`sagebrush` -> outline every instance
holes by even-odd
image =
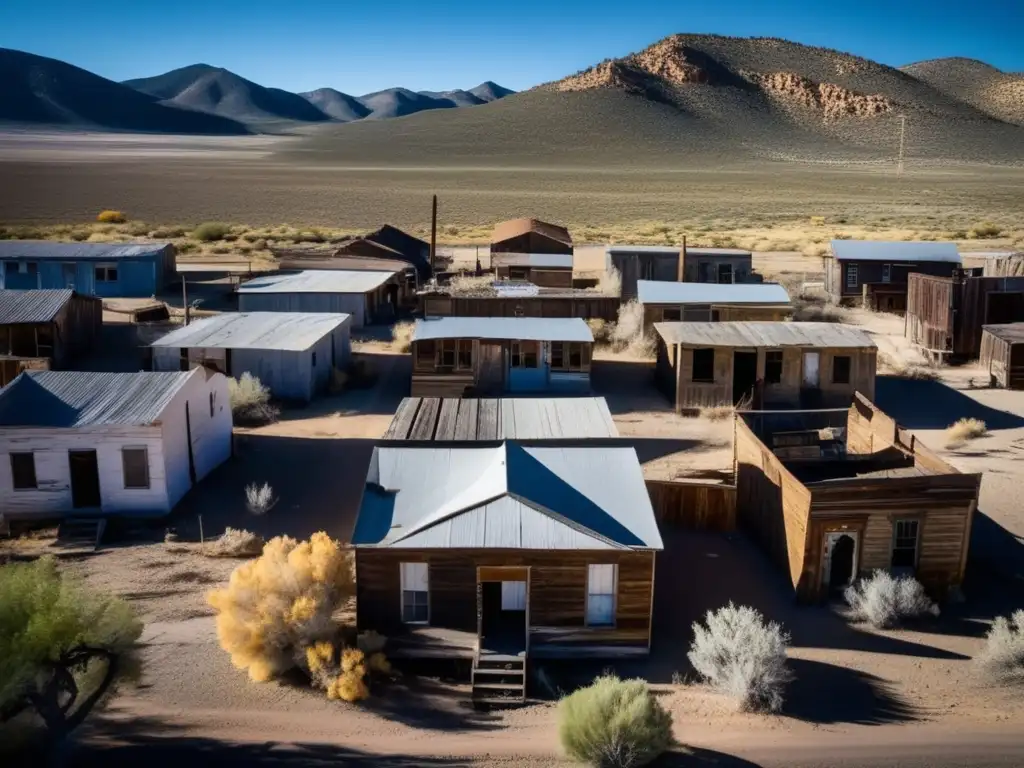
[[[277,419],[280,411],[270,403],[271,394],[269,388],[262,384],[260,379],[245,371],[239,379],[228,378],[229,397],[234,423],[241,426],[258,426],[271,423]]]
[[[264,538],[248,530],[226,527],[224,532],[220,537],[204,543],[202,553],[211,557],[256,557],[260,555],[265,544]]]
[[[970,441],[984,436],[988,433],[987,426],[984,421],[974,418],[961,418],[953,424],[948,427],[946,433],[946,448],[953,448],[961,447]]]
[[[399,352],[408,352],[411,348],[412,337],[415,329],[415,323],[405,321],[394,324],[391,330],[392,339],[391,347]]]
[[[734,699],[740,711],[779,711],[783,703],[785,686],[793,677],[786,665],[789,636],[778,623],[766,621],[759,611],[746,606],[738,607],[730,602],[726,607],[706,613],[705,624],[693,623],[694,638],[687,658],[695,670],[711,688]]]
[[[559,732],[562,745],[568,755],[578,761],[601,768],[624,768],[646,765],[655,759],[673,744],[671,716],[660,704],[643,680],[621,680],[611,674],[596,679],[594,683],[563,698],[559,705]]]
[[[231,233],[231,225],[219,222],[205,222],[196,227],[192,233],[192,237],[201,242],[210,242],[222,240]]]
[[[928,614],[937,616],[939,612],[937,605],[929,598],[922,584],[912,577],[905,575],[895,577],[883,570],[875,570],[871,576],[860,580],[845,590],[844,597],[849,606],[849,615],[853,620],[866,622],[877,628],[895,627],[902,619],[918,617]]]
[[[985,639],[985,644],[980,654],[975,658],[975,662],[981,669],[987,680],[1002,684],[1024,684],[1024,610],[1018,610],[1008,617],[996,617]]]
[[[656,350],[656,345],[653,336],[644,329],[644,306],[634,299],[627,302],[619,307],[617,320],[610,333],[613,348],[617,351],[622,352],[638,358],[652,358]]]
[[[273,488],[267,481],[260,485],[254,483],[247,485],[245,489],[247,511],[256,516],[263,516],[277,503],[277,499],[274,494]]]

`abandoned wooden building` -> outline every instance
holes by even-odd
[[[972,523],[978,500],[981,474],[963,474],[933,453],[858,392],[847,412],[744,413],[737,417],[734,449],[737,483],[737,506],[740,523],[758,539],[791,583],[799,600],[813,602],[835,595],[859,577],[879,570],[915,576],[936,599],[961,585],[966,567]]]
[[[145,516],[168,514],[188,490],[232,454],[232,416],[225,376],[199,367],[189,372],[104,373],[61,371],[33,371],[23,373],[0,392],[0,507],[7,519],[56,519],[68,514]]]
[[[358,328],[368,324],[394,321],[400,307],[410,301],[412,296],[399,273],[391,271],[307,270],[295,273],[279,273],[259,277],[242,284],[238,290],[239,312],[323,312],[352,315],[352,327]]]
[[[908,276],[912,273],[948,277],[961,267],[961,257],[955,243],[945,242],[897,242],[842,240],[832,240],[830,254],[825,257],[825,290],[833,303],[850,305],[857,304],[876,311],[903,314],[907,307]]]
[[[0,290],[0,387],[12,381],[22,370],[62,369],[70,362],[92,351],[102,329],[103,300],[93,297],[80,295],[69,289],[42,290]]]
[[[783,286],[772,283],[746,284],[704,284],[640,280],[637,284],[637,299],[643,307],[644,327],[648,329],[653,323],[681,321],[708,322],[731,321],[784,321],[792,315],[792,306],[788,293]]]
[[[491,255],[499,253],[540,254],[573,254],[573,241],[567,229],[562,226],[530,218],[523,218],[506,221],[496,225],[492,234],[490,249]]]
[[[984,255],[983,275],[987,277],[1019,277],[1024,276],[1024,251],[1005,251],[1001,252],[989,252]]]
[[[691,412],[704,408],[742,404],[747,407],[846,407],[856,391],[874,397],[877,345],[864,331],[849,325],[824,323],[764,322],[720,322],[716,323],[671,322],[654,324],[657,340],[656,381],[680,412]]]
[[[977,359],[981,350],[983,326],[1024,322],[1024,276],[982,276],[966,270],[956,270],[951,276],[945,277],[921,274],[909,274],[908,282],[905,336],[929,355],[951,362],[962,362]]]
[[[988,374],[991,386],[1017,390],[1024,389],[1024,323],[999,325],[985,325],[983,331],[980,352],[980,365]]]
[[[573,288],[573,254],[523,253],[502,252],[491,254],[491,265],[498,280],[506,280],[523,281],[541,287],[568,289]]]
[[[684,282],[705,283],[745,283],[757,281],[758,277],[754,272],[752,266],[752,253],[746,250],[726,248],[683,247],[683,278]]]
[[[419,307],[423,317],[533,317],[602,319],[609,322],[617,321],[620,298],[593,290],[568,288],[544,288],[528,283],[508,281],[496,281],[490,285],[468,289],[454,289],[443,286],[423,290],[419,294]]]
[[[416,321],[411,344],[413,366],[411,395],[416,396],[462,396],[468,392],[475,394],[537,392],[587,392],[590,387],[590,371],[593,336],[587,324],[580,318],[476,318],[446,317]]]
[[[259,379],[275,398],[307,402],[328,389],[333,369],[344,370],[351,360],[350,328],[351,316],[342,314],[320,313],[255,312],[251,313],[226,313],[196,320],[151,343],[153,371],[189,370],[199,364],[238,379],[246,372]]]
[[[619,276],[621,287],[621,300],[625,302],[637,298],[637,284],[639,280],[670,282],[681,282],[683,278],[681,248],[672,246],[625,245],[615,245],[606,247],[606,271],[614,270]]]
[[[410,447],[385,443],[374,449],[351,542],[355,550],[358,631],[372,630],[388,636],[389,656],[472,658],[475,699],[524,697],[526,664],[529,658],[609,658],[647,654],[650,648],[655,555],[663,546],[636,452],[632,447],[580,447],[525,445],[510,440],[459,446],[444,444]]]

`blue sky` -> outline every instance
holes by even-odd
[[[518,90],[563,76],[607,58],[625,55],[674,32],[704,32],[732,35],[782,37],[802,43],[836,48],[894,65],[953,55],[982,59],[1007,71],[1024,71],[1024,0],[818,0],[740,0],[656,2],[652,0],[562,0],[502,2],[382,0],[358,2],[343,0],[129,0],[0,0],[0,45],[58,58],[115,80],[152,75],[199,61],[220,66],[265,85],[299,91],[328,86],[356,95],[397,85],[424,91],[473,86],[488,79]]]

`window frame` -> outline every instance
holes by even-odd
[[[851,355],[833,355],[831,369],[831,384],[848,385],[852,383],[852,377],[853,359]],[[846,372],[845,381],[839,380],[837,369],[837,363],[841,360],[846,360]]]
[[[540,358],[539,343],[534,341],[512,340],[510,346],[510,368],[528,370],[535,370],[540,368]],[[524,344],[532,346],[532,351],[528,352],[523,352]],[[533,365],[526,364],[526,362],[531,356],[533,359]]]
[[[38,490],[38,478],[35,459],[34,452],[30,451],[13,451],[9,453],[9,461],[11,470],[12,484],[12,489],[17,492]],[[18,483],[18,472],[15,468],[15,457],[22,459],[27,456],[31,461],[31,485]]]
[[[437,365],[437,345],[434,339],[414,342],[413,359],[414,370],[425,371],[432,371],[436,369]]]
[[[662,309],[662,322],[681,322],[683,319],[683,311],[682,307],[667,307]]]
[[[148,490],[152,488],[152,483],[150,469],[150,465],[147,446],[140,446],[126,445],[121,447],[122,469],[122,484],[124,490]],[[127,461],[127,456],[128,452],[141,452],[145,460],[144,464],[145,470],[145,485],[135,484],[129,485],[129,477]]]
[[[102,263],[98,263],[94,265],[94,279],[96,283],[116,283],[119,279],[119,271],[117,263],[111,262],[106,262]]]
[[[714,347],[703,347],[701,348],[693,348],[691,358],[691,383],[715,384],[714,368],[716,355]],[[698,352],[703,353],[711,352],[711,367],[710,378],[697,378],[697,356]]]
[[[859,284],[859,265],[855,263],[844,264],[844,284],[846,289],[857,288]]]
[[[420,561],[399,562],[400,577],[399,606],[401,623],[408,625],[430,626],[430,571],[428,562]],[[406,618],[406,602],[405,598],[406,592],[416,595],[425,594],[426,619],[421,620],[414,618],[410,620]],[[406,589],[407,584],[406,569],[411,566],[422,567],[424,572],[425,590],[415,589]],[[414,598],[412,602],[413,611],[420,607]]]
[[[585,590],[584,620],[587,627],[610,628],[616,627],[618,579],[619,572],[617,563],[587,563]],[[590,600],[591,596],[602,597],[611,597],[610,622],[595,622],[591,617]],[[591,592],[592,574],[592,569],[607,567],[612,569],[611,593],[599,592]]]
[[[891,276],[892,264],[883,264],[882,267],[881,283],[891,283]]]
[[[890,559],[890,569],[897,569],[909,568],[917,571],[920,554],[921,536],[922,526],[920,517],[898,517],[893,519],[892,526],[892,537]],[[896,551],[905,551],[911,548],[904,546],[897,546],[900,539],[906,540],[908,536],[899,536],[901,524],[914,526],[915,530],[913,550],[913,565],[895,565]]]
[[[770,349],[765,351],[764,385],[781,384],[782,382],[784,367],[784,354],[783,350]],[[777,361],[777,377],[769,376],[769,370],[774,371]]]
[[[575,372],[580,373],[588,371],[591,361],[591,344],[584,342],[551,341],[550,346],[550,366],[552,371],[565,372]],[[573,357],[578,357],[578,362],[573,363]],[[561,360],[556,363],[556,354]]]

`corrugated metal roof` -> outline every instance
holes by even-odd
[[[529,218],[521,218],[507,221],[497,224],[492,234],[491,244],[495,244],[527,233],[534,232],[561,243],[568,245],[572,245],[572,240],[567,228],[540,220]]]
[[[480,317],[442,317],[416,320],[412,340],[417,341],[436,339],[477,339],[593,342],[593,335],[585,321],[579,318]]]
[[[70,289],[39,290],[0,290],[0,325],[44,323],[52,321],[75,293]]]
[[[700,255],[730,257],[752,257],[752,253],[748,250],[729,248],[701,247],[686,247],[686,255]]]
[[[86,260],[111,261],[122,259],[141,258],[155,256],[172,244],[168,243],[92,243],[19,240],[0,240],[0,259],[24,259],[36,261],[47,260],[73,261]]]
[[[397,273],[392,271],[306,270],[297,273],[268,275],[256,278],[241,285],[237,290],[241,293],[341,293],[364,294],[376,289]]]
[[[648,253],[664,255],[672,255],[677,256],[681,253],[682,247],[649,245],[629,245],[621,244],[619,245],[611,245],[606,247],[606,254],[617,254]]]
[[[840,240],[832,240],[831,245],[832,255],[838,260],[879,261],[894,262],[961,262],[961,257],[956,244],[951,242],[914,242],[892,241]]]
[[[177,391],[194,375],[207,375],[198,369],[189,372],[157,372],[111,373],[65,371],[25,371],[0,392],[0,427],[78,427],[102,425],[148,425],[157,420]]]
[[[403,398],[383,439],[401,441],[433,441],[560,440],[615,438],[619,436],[605,399],[598,397],[469,399],[455,398],[420,398]]]
[[[844,324],[805,322],[781,322],[732,321],[728,322],[671,322],[654,324],[654,329],[667,343],[701,347],[712,346],[735,347],[785,347],[789,346],[822,347],[875,348],[876,344],[867,333],[856,327]]]
[[[413,548],[585,549],[663,549],[663,545],[635,449],[627,447],[529,447],[509,441],[490,448],[375,447],[352,540],[353,545]]]
[[[520,281],[495,281],[492,288],[499,298],[510,298],[533,297],[540,295],[539,287],[531,283]]]
[[[573,269],[573,254],[514,253],[496,253],[491,255],[491,263],[493,267],[516,266],[526,266],[536,268],[562,268]]]
[[[308,349],[341,325],[350,321],[350,315],[335,313],[253,312],[249,313],[227,313],[200,319],[173,331],[152,343],[153,347],[287,350],[300,351]]]
[[[1012,324],[992,324],[983,326],[983,331],[988,333],[1000,339],[1014,344],[1024,342],[1024,323],[1014,323]]]
[[[771,283],[751,284],[712,284],[639,280],[637,284],[638,301],[642,304],[753,304],[762,305],[779,304],[786,305],[790,304],[790,297],[783,286]]]

